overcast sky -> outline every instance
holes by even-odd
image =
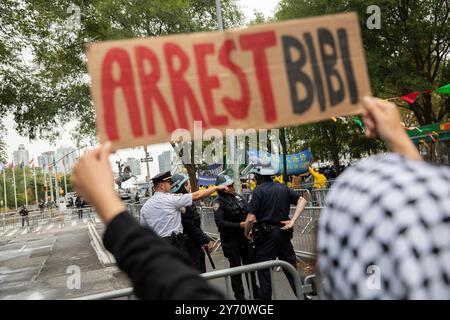
[[[30,155],[30,161],[33,156],[37,164],[37,156],[44,152],[52,150],[56,151],[57,147],[62,146],[73,146],[76,144],[71,141],[69,132],[73,130],[74,124],[65,127],[62,131],[66,133],[57,141],[55,145],[50,145],[49,141],[37,140],[30,142],[28,138],[20,136],[16,131],[14,127],[15,125],[12,116],[9,116],[3,121],[7,128],[6,145],[7,143],[7,158],[11,161],[14,150],[17,150],[19,144],[24,144]],[[276,6],[280,0],[237,0],[243,10],[247,23],[253,18],[255,10],[262,13],[267,17],[272,16]],[[150,177],[159,172],[157,156],[166,150],[172,150],[170,143],[149,146],[149,151],[154,160],[150,165]],[[120,158],[125,161],[127,157],[132,157],[139,158],[144,157],[143,147],[138,149],[124,149],[116,153],[116,156],[111,156],[111,161],[113,162]],[[145,174],[145,166],[142,164],[142,173]]]

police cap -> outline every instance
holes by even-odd
[[[151,179],[153,183],[154,186],[161,182],[167,182],[165,181],[172,183],[172,176],[170,172],[171,171],[167,171],[156,175]]]

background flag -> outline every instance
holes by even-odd
[[[441,87],[434,91],[440,93],[445,93],[450,94],[450,84],[448,84],[446,85]]]

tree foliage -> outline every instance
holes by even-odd
[[[61,126],[73,120],[78,120],[77,141],[87,136],[95,137],[95,119],[87,74],[85,50],[88,44],[97,41],[142,37],[154,37],[177,33],[216,30],[216,14],[214,0],[135,0],[131,1],[113,0],[59,0],[50,2],[42,0],[4,0],[1,5],[0,18],[0,118],[7,113],[13,113],[19,134],[33,138],[53,139],[59,136]],[[234,0],[222,0],[223,19],[225,27],[236,27],[242,24],[243,16]],[[68,9],[72,3],[80,7],[81,19],[81,30],[68,28],[67,21],[74,14]]]
[[[277,20],[283,20],[334,13],[356,11],[359,16],[363,41],[370,78],[374,95],[380,97],[397,97],[408,93],[436,88],[450,82],[450,2],[446,0],[382,0],[375,2],[381,11],[381,28],[371,30],[366,26],[367,20],[371,14],[367,13],[367,8],[375,3],[369,0],[349,0],[343,1],[321,0],[310,1],[306,0],[281,0],[276,15]],[[418,124],[422,125],[442,121],[450,117],[450,96],[437,94],[423,94],[412,108]]]
[[[374,95],[383,98],[397,97],[415,91],[424,91],[450,82],[450,3],[446,0],[382,0],[375,3],[381,10],[381,29],[368,30],[366,23],[371,13],[367,13],[367,9],[374,1],[362,0],[334,1],[330,0],[281,0],[275,15],[277,20],[283,20],[343,12],[356,11],[359,16],[363,41],[370,78]],[[310,146],[316,159],[333,161],[337,171],[339,161],[346,157],[358,158],[384,149],[384,145],[379,141],[365,139],[359,126],[348,117],[346,121],[328,121],[316,124],[290,128],[287,133],[290,141],[295,147],[293,151]],[[408,112],[402,109],[407,125],[420,125],[447,120],[450,114],[450,95],[423,94]]]

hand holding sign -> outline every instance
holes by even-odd
[[[336,116],[361,113],[361,96],[370,95],[370,88],[361,41],[357,14],[340,14],[259,26],[218,33],[206,33],[106,42],[93,44],[87,52],[89,72],[92,78],[92,93],[97,116],[97,128],[100,141],[110,140],[116,147],[125,147],[170,141],[172,132],[178,128],[193,130],[193,121],[202,121],[203,128],[216,128],[223,131],[227,128],[270,128],[293,125],[326,119]]]

